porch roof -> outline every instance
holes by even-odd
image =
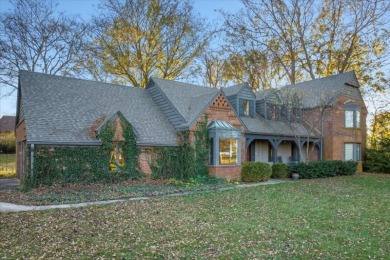
[[[299,123],[292,123],[290,124],[286,122],[274,120],[267,120],[260,116],[261,115],[256,114],[255,118],[247,117],[242,117],[242,121],[243,121],[247,130],[246,133],[255,134],[268,134],[273,135],[290,136],[294,136],[298,135],[303,136],[307,136],[309,135],[313,137],[317,136],[317,133],[309,133],[303,125]]]

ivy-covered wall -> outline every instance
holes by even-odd
[[[152,173],[154,178],[162,178],[166,179],[173,178],[184,180],[186,180],[200,176],[208,176],[209,172],[208,168],[209,154],[209,130],[207,127],[207,116],[204,121],[199,122],[197,129],[193,131],[193,144],[190,140],[191,134],[190,130],[178,133],[179,147],[159,147],[154,149],[154,159],[151,164]]]
[[[139,150],[136,144],[136,137],[131,125],[120,115],[119,117],[122,130],[123,141],[114,141],[115,125],[112,121],[99,133],[98,138],[101,140],[102,146],[53,146],[35,145],[33,151],[33,158],[31,158],[31,145],[27,146],[26,153],[27,157],[26,164],[26,175],[23,181],[23,187],[28,188],[37,187],[43,185],[48,185],[72,183],[114,182],[119,180],[141,178],[139,170],[138,163]],[[110,171],[109,167],[112,151],[117,148],[122,149],[125,161],[124,166],[116,165],[116,171]],[[32,161],[32,170],[31,167],[31,159]]]

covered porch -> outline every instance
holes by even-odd
[[[321,151],[322,153],[321,144],[322,146],[321,139],[317,138],[309,138],[305,137],[297,138],[288,136],[254,135],[246,135],[246,159],[249,161],[256,161],[265,162],[271,164],[278,162],[281,163],[295,163],[309,161],[321,160]],[[298,151],[301,150],[301,153]]]

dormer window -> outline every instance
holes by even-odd
[[[243,102],[243,106],[244,116],[249,116],[250,114],[250,105],[249,100],[244,100]]]

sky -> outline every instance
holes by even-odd
[[[232,13],[238,11],[242,6],[241,0],[193,0],[195,12],[200,14],[200,16],[205,18],[214,24],[222,22],[221,15],[217,10],[221,10]],[[84,20],[88,20],[94,13],[100,0],[59,0],[59,10],[72,15],[79,14]],[[16,98],[17,94],[15,90],[11,96],[2,97],[9,92],[9,88],[5,90],[0,88],[0,111],[0,117],[4,115],[16,115]],[[5,12],[13,9],[9,0],[0,0],[0,12]]]

